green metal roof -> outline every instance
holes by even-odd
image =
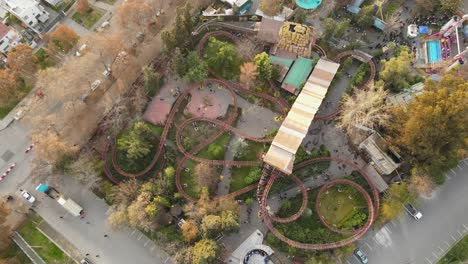
[[[269,55],[270,63],[277,64],[279,64],[289,69],[293,63],[293,60],[291,59],[280,57]]]
[[[313,60],[301,57],[298,57],[294,63],[293,65],[283,82],[283,85],[286,84],[293,86],[296,89],[301,89],[303,84],[305,83],[308,77],[312,70],[313,66]]]

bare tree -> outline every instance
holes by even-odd
[[[84,13],[88,11],[89,9],[89,4],[88,0],[78,0],[76,6],[76,8],[77,12],[82,13]]]
[[[148,27],[155,19],[155,13],[153,7],[144,0],[130,0],[124,2],[119,8],[116,15],[121,28],[127,30],[132,33],[145,32]]]
[[[421,195],[428,197],[430,196],[434,188],[434,184],[431,178],[427,175],[413,174],[410,179],[409,186],[409,190]]]
[[[112,191],[112,197],[113,201],[115,204],[119,204],[124,206],[128,206],[130,203],[136,199],[139,193],[138,191],[140,187],[140,185],[136,179],[132,179],[125,182],[121,183],[117,186],[114,187]]]
[[[258,76],[257,67],[254,62],[247,62],[243,64],[242,64],[240,68],[240,83],[245,85],[250,88],[254,85],[257,77]]]
[[[375,129],[377,125],[383,125],[389,120],[389,115],[387,112],[387,107],[384,102],[387,92],[381,87],[376,88],[370,88],[367,90],[361,89],[356,91],[352,96],[348,95],[344,96],[341,108],[341,113],[338,119],[338,127],[343,128],[352,139],[356,136],[356,132],[361,128],[366,128]]]
[[[215,190],[215,188],[218,182],[218,178],[216,172],[217,172],[216,168],[207,164],[203,163],[200,163],[195,166],[194,171],[194,172],[197,177],[198,182],[199,186],[203,186],[207,187],[211,190]]]
[[[15,98],[17,97],[17,89],[16,89],[18,85],[14,76],[14,75],[10,73],[6,70],[0,70],[0,105],[1,107],[6,106]]]
[[[78,148],[75,146],[73,146],[63,140],[59,135],[49,129],[48,131],[43,131],[33,135],[32,137],[35,144],[35,149],[37,156],[41,159],[46,161],[51,164],[55,164],[65,155],[70,155],[77,152]]]

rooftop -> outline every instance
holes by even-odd
[[[307,78],[312,70],[313,66],[313,60],[301,57],[298,57],[290,69],[283,82],[282,87],[283,88],[294,93],[298,90],[302,88],[307,79]]]
[[[2,23],[0,23],[0,39],[2,39],[10,30],[10,28],[4,24]]]
[[[278,66],[279,66],[280,72],[279,76],[277,80],[277,81],[282,82],[284,79],[290,68],[293,63],[293,61],[292,59],[270,55],[270,63],[274,64]]]
[[[388,147],[386,142],[378,133],[374,133],[358,145],[360,149],[364,149],[368,154],[374,164],[379,171],[383,174],[388,175],[392,173],[395,169],[399,167],[399,166],[387,153],[391,151]]]
[[[333,79],[340,65],[320,58],[315,68],[301,92],[292,106],[276,135],[268,151],[264,157],[264,162],[273,166],[287,174],[291,174],[293,169],[295,154],[307,133],[310,125],[314,117],[327,93],[328,87]]]
[[[263,17],[261,22],[257,36],[258,39],[269,43],[275,43],[279,42],[280,38],[279,35],[279,31],[284,22],[268,18]]]

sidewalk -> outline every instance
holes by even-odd
[[[28,257],[33,263],[38,264],[46,264],[45,262],[29,244],[23,239],[19,233],[15,231],[15,235],[12,239],[15,243]]]
[[[43,234],[59,248],[66,254],[71,258],[76,261],[80,261],[83,258],[78,249],[72,244],[62,235],[59,233],[49,225],[46,221],[43,221],[35,228]]]

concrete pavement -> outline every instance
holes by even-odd
[[[465,159],[455,168],[447,173],[447,180],[445,184],[436,190],[433,196],[428,201],[422,200],[417,207],[424,216],[420,221],[416,221],[406,213],[398,219],[387,224],[380,229],[371,232],[357,243],[360,248],[369,256],[369,263],[390,264],[434,264],[462,237],[468,233],[468,203],[466,203],[466,195],[468,191],[468,160]],[[349,264],[359,263],[354,256],[350,256],[346,263]]]

